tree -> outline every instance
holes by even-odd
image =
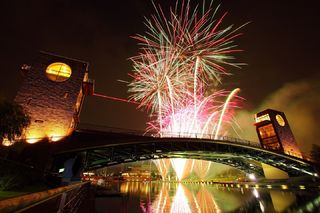
[[[26,114],[26,113],[22,107],[22,106],[14,102],[10,102],[5,100],[1,101],[0,102],[0,141],[1,141],[5,138],[6,138],[11,141],[20,136],[25,128],[29,126],[30,122],[30,116]]]

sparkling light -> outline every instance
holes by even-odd
[[[132,38],[138,40],[141,47],[139,54],[131,58],[133,65],[133,71],[130,75],[133,79],[129,86],[132,100],[139,103],[138,107],[147,110],[150,114],[151,120],[148,124],[147,131],[152,131],[162,137],[192,137],[203,138],[208,137],[214,139],[227,133],[223,126],[232,122],[232,115],[239,99],[237,95],[240,89],[236,89],[230,92],[218,89],[218,85],[222,83],[222,75],[230,75],[225,66],[239,67],[240,63],[233,62],[234,57],[230,54],[241,51],[235,45],[233,40],[241,35],[232,25],[224,28],[220,26],[227,12],[217,19],[218,5],[215,9],[210,2],[208,9],[204,0],[202,6],[192,9],[189,1],[177,2],[176,6],[170,9],[168,17],[160,6],[154,5],[156,14],[145,20],[147,31],[145,35],[137,35]],[[171,161],[179,181],[183,177],[186,161],[181,159]]]
[[[253,174],[249,174],[248,176],[250,180],[255,181],[256,179],[255,175]]]
[[[252,192],[255,197],[258,198],[259,198],[259,194],[257,190],[257,189],[254,188]]]

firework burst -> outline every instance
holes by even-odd
[[[154,5],[156,13],[146,20],[147,31],[145,35],[137,35],[132,37],[140,42],[140,54],[131,58],[133,65],[132,82],[128,85],[132,100],[140,103],[139,107],[145,109],[149,112],[152,119],[148,124],[147,131],[157,132],[161,137],[171,136],[196,137],[208,137],[217,139],[222,133],[222,126],[232,122],[232,114],[237,105],[239,88],[229,92],[212,87],[220,84],[223,75],[230,75],[226,68],[228,66],[239,67],[241,63],[236,63],[232,54],[240,51],[234,43],[234,39],[241,35],[234,26],[222,27],[222,22],[227,13],[217,18],[218,7],[213,7],[212,0],[209,5],[204,1],[201,8],[199,5],[192,9],[189,1],[177,1],[175,7],[171,8],[167,16],[160,6]],[[214,89],[214,93],[208,94],[209,89]]]

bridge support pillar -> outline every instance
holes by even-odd
[[[262,163],[262,166],[264,174],[266,179],[288,179],[289,177],[288,173],[281,170],[275,167],[271,166],[267,164]]]
[[[83,169],[83,158],[82,153],[78,153],[75,157],[71,157],[64,162],[64,170],[62,179],[62,183],[63,185],[67,185],[71,183],[69,182],[76,182],[81,180],[81,176],[80,175]]]

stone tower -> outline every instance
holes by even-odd
[[[263,148],[282,152],[286,154],[300,158],[302,158],[302,155],[298,146],[285,115],[283,112],[278,111],[271,109],[267,109],[261,112],[260,112],[255,115],[255,121],[256,129],[261,145]]]
[[[24,137],[28,143],[34,143],[47,137],[51,141],[57,141],[70,134],[76,127],[79,122],[79,117],[82,104],[84,99],[83,86],[88,80],[88,63],[81,61],[60,56],[44,52],[39,52],[33,61],[28,64],[24,64],[21,69],[24,75],[22,84],[15,98],[16,102],[23,106],[31,118],[31,125],[25,130]]]

